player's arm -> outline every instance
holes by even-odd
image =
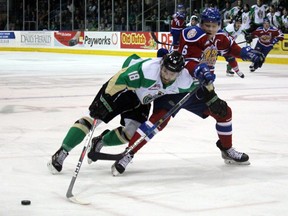
[[[106,88],[105,93],[109,94],[111,96],[125,89],[133,90],[139,88],[144,77],[142,70],[142,63],[148,60],[144,60],[131,66],[127,68],[124,68],[121,70],[110,79]]]
[[[128,94],[131,104],[134,99],[130,99],[130,95],[131,91],[126,91],[126,89],[130,89],[130,90],[138,88],[141,86],[141,79],[143,79],[143,74],[141,68],[142,62],[135,64],[130,67],[121,69],[118,73],[113,76],[109,81],[104,84],[99,92],[96,96],[91,105],[89,106],[90,116],[94,118],[99,118],[105,122],[108,122],[111,118],[111,113],[118,107],[117,103],[115,99],[120,95]],[[135,102],[138,103],[138,101]]]
[[[284,34],[283,33],[279,28],[277,32],[279,34],[274,38],[272,44],[273,42],[273,46],[275,44],[279,41],[285,40],[284,39]]]
[[[233,43],[231,45],[229,53],[230,54],[237,58],[240,58],[245,61],[250,61],[254,63],[254,66],[256,69],[260,67],[261,68],[265,60],[265,58],[264,54],[258,51],[253,49],[249,46],[241,48],[234,40]]]

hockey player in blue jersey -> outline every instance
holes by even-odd
[[[171,28],[170,32],[172,36],[173,40],[172,42],[173,46],[173,50],[177,50],[178,48],[179,43],[179,39],[182,29],[186,28],[185,27],[185,9],[183,5],[178,5],[177,8],[177,12],[174,14],[173,14],[171,22]]]

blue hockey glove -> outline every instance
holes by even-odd
[[[210,70],[209,66],[205,63],[202,63],[195,67],[194,74],[195,78],[197,78],[202,85],[208,85],[213,83],[215,79],[216,76],[210,72]]]
[[[151,139],[153,138],[153,137],[158,131],[155,127],[153,123],[149,121],[145,121],[147,122],[142,123],[137,130],[137,132],[141,135],[146,134],[150,140]]]
[[[277,42],[278,44],[278,39],[276,38],[275,37],[272,41],[272,43],[274,46]]]
[[[264,54],[258,51],[251,48],[252,47],[246,46],[248,47],[243,47],[241,50],[240,55],[242,59],[242,60],[247,61],[247,60],[253,62],[255,70],[258,68],[261,68],[263,63],[264,63],[265,59],[265,58]]]
[[[158,49],[157,53],[157,57],[163,57],[164,55],[168,54],[168,50],[164,48],[159,48],[161,49]]]

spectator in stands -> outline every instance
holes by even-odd
[[[281,26],[281,15],[279,11],[276,11],[277,7],[276,9],[275,5],[270,5],[269,7],[269,11],[267,15],[268,20],[269,18],[270,24],[270,25],[276,27],[276,28],[280,28]]]
[[[196,15],[192,15],[190,19],[189,23],[186,24],[186,26],[199,26],[199,19]]]
[[[166,32],[168,32],[170,28],[171,18],[168,11],[166,9],[163,14],[162,16],[161,14],[161,24],[160,28],[162,28],[159,30]]]
[[[251,21],[250,14],[250,8],[249,4],[244,4],[243,8],[242,19],[242,26],[241,26],[243,30],[243,31],[248,32],[250,32],[250,25]]]
[[[230,25],[231,19],[230,13],[231,7],[231,3],[227,1],[225,5],[225,7],[221,12],[222,23],[222,27],[226,27],[229,23]]]
[[[125,17],[122,16],[120,20],[120,31],[126,31],[127,29],[126,25],[126,21]]]
[[[157,31],[157,24],[158,16],[158,12],[156,8],[155,7],[152,11],[152,14],[150,20],[151,18],[151,22],[150,25],[151,31]]]
[[[268,8],[269,7],[265,4],[263,4],[263,0],[257,0],[257,2],[256,4],[251,6],[251,12],[250,10],[251,16],[251,31],[253,31],[259,27],[261,27],[263,24],[263,20],[266,16],[266,12]]]
[[[243,2],[242,0],[238,0],[237,3],[237,5],[233,7],[232,8],[230,11],[230,18],[231,16],[233,20],[237,15],[238,17],[242,15],[243,11]]]
[[[283,10],[283,14],[281,18],[281,22],[282,24],[281,28],[283,32],[284,33],[288,33],[288,15],[287,8],[284,8]]]

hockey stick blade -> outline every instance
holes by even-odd
[[[155,32],[151,32],[151,34],[150,32],[151,36],[156,43],[159,44],[170,46],[173,46],[173,44],[166,43],[162,42],[159,41],[155,34]]]
[[[69,198],[67,197],[68,200],[73,203],[81,205],[89,205],[92,203],[87,201],[81,200],[79,199],[74,196],[70,197]]]
[[[123,152],[119,154],[112,154],[99,152],[95,152],[92,157],[91,156],[92,161],[101,160],[115,160],[113,161],[119,160],[123,157],[125,156],[126,152],[125,150],[124,152]]]

